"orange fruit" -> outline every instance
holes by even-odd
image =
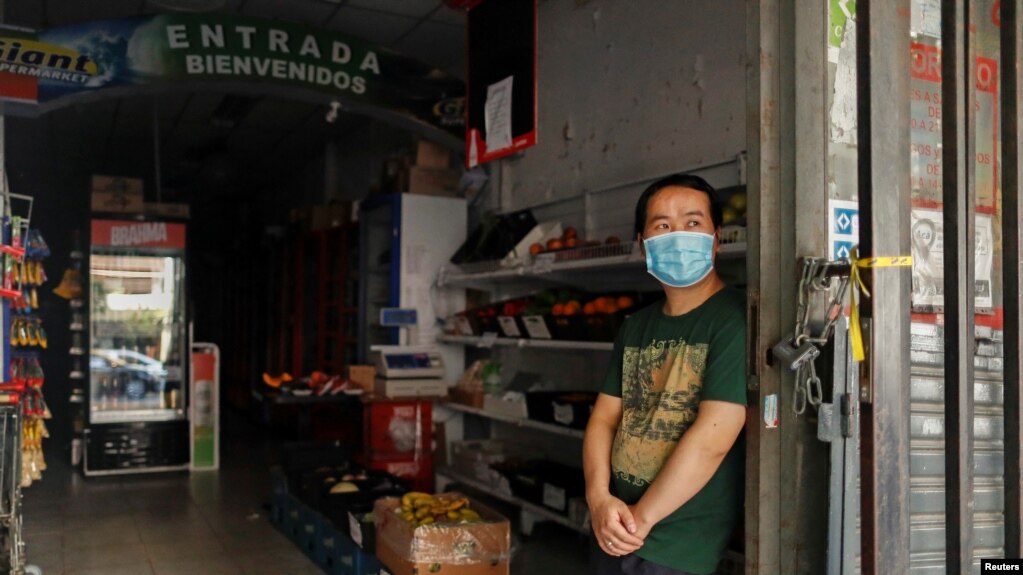
[[[635,303],[632,297],[626,296],[621,296],[616,299],[616,304],[619,309],[627,309],[633,307]]]
[[[555,238],[548,241],[546,246],[548,250],[553,251],[563,249],[564,245],[561,239]]]
[[[564,314],[564,304],[558,303],[553,306],[552,309],[551,314],[555,316],[560,316]]]
[[[570,249],[578,247],[579,243],[576,237],[571,237],[564,240],[564,246],[566,249]]]
[[[616,313],[619,309],[615,302],[612,300],[606,305],[604,313],[608,314],[612,314]]]
[[[532,255],[536,255],[540,253],[544,250],[544,246],[539,243],[532,243],[529,248],[529,253]]]
[[[595,315],[596,311],[594,302],[587,302],[583,307],[583,311],[584,315]]]
[[[569,239],[574,239],[578,237],[578,233],[576,228],[570,226],[564,229],[563,235],[564,239],[568,240]]]
[[[569,316],[576,315],[580,312],[581,308],[580,302],[573,300],[565,304],[563,310],[563,315]]]
[[[594,306],[595,313],[606,313],[606,309],[608,302],[608,298],[603,297],[599,297],[593,302]]]

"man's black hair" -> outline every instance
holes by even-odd
[[[708,195],[710,207],[710,213],[715,230],[722,226],[722,207],[716,192],[714,188],[702,178],[687,174],[675,174],[663,178],[655,182],[646,188],[638,200],[635,210],[634,234],[641,234],[645,226],[647,215],[647,207],[650,199],[659,191],[667,187],[682,187],[702,191]]]

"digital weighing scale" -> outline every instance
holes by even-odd
[[[441,397],[447,395],[446,369],[439,348],[428,346],[405,345],[407,346],[372,346],[371,351],[371,359],[376,368],[375,393],[391,398],[406,397]],[[415,341],[417,317],[416,309],[385,308],[380,311],[380,325],[388,327],[401,327],[409,330],[408,341]]]

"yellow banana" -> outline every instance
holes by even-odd
[[[407,493],[402,496],[402,505],[407,507],[412,506],[415,501],[425,498],[432,498],[432,495],[422,492],[417,492],[413,491]]]

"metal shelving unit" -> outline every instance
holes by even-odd
[[[440,342],[486,348],[494,346],[523,347],[550,349],[567,349],[578,350],[609,351],[613,350],[613,342],[605,342],[573,341],[520,338],[521,339],[499,337],[495,338],[472,336],[443,335],[438,338]]]
[[[438,285],[444,287],[500,288],[511,289],[542,286],[545,282],[583,287],[601,285],[603,289],[614,290],[640,286],[650,289],[657,289],[657,284],[646,272],[645,261],[636,242],[626,242],[609,246],[596,246],[536,255],[524,261],[510,262],[506,266],[498,262],[461,268],[457,266],[448,266],[442,269],[437,281]],[[747,246],[745,242],[721,244],[718,256],[719,261],[741,261],[745,256]]]
[[[445,267],[440,271],[437,286],[481,289],[504,297],[527,294],[543,288],[560,285],[592,289],[595,285],[606,291],[657,290],[659,284],[647,273],[645,259],[635,242],[596,246],[539,255],[512,264],[496,262]],[[437,338],[440,343],[492,350],[522,348],[604,353],[613,351],[613,342],[574,341],[497,337],[496,333],[483,336],[443,335]],[[515,505],[521,509],[523,530],[528,533],[535,521],[549,520],[584,534],[590,534],[589,524],[579,525],[569,520],[566,516],[498,490],[493,486],[455,470],[447,468],[437,470],[438,482],[447,480],[459,483]],[[443,407],[459,413],[522,428],[534,429],[552,435],[582,440],[585,431],[454,403],[443,403]],[[743,265],[746,249],[745,241],[721,245],[717,260],[739,268]]]
[[[453,410],[478,416],[493,420],[500,421],[521,426],[540,430],[554,434],[582,439],[584,435],[584,431],[548,423],[491,412],[481,409],[457,403],[446,402],[439,405]]]
[[[440,468],[435,471],[438,478],[444,478],[452,482],[466,486],[498,499],[517,506],[525,513],[531,514],[543,519],[552,521],[586,535],[590,535],[591,531],[588,523],[581,525],[574,523],[567,517],[538,505],[498,491],[494,487],[481,482],[450,468]],[[523,521],[524,526],[531,525],[528,521]],[[528,530],[529,526],[524,528]]]

